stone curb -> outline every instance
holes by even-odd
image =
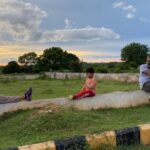
[[[51,104],[54,105],[66,108],[74,108],[80,110],[93,110],[109,108],[125,108],[138,106],[150,103],[149,98],[149,96],[150,94],[140,90],[136,90],[138,91],[122,92],[116,92],[101,94],[97,94],[95,97],[91,98],[87,98],[89,97],[79,100],[75,101],[71,101],[64,97],[65,98],[57,98],[41,100],[36,100],[29,102],[12,103],[6,104],[0,104],[0,115],[2,115],[7,112],[12,112],[18,110],[22,110],[36,108],[41,108]]]

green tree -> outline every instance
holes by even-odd
[[[70,70],[74,72],[78,72],[82,71],[82,64],[78,61],[72,60],[74,61],[70,61]]]
[[[121,51],[121,60],[127,62],[125,63],[132,65],[130,66],[136,67],[141,64],[144,63],[145,63],[149,50],[148,46],[146,45],[145,45],[138,43],[132,43],[124,47]]]
[[[20,71],[20,67],[16,61],[12,61],[10,62],[3,68],[3,72],[6,73],[10,74],[11,73],[19,73]]]
[[[73,64],[76,63],[78,66],[80,63],[80,62],[79,58],[75,55],[67,52],[68,51],[62,51],[64,50],[59,47],[54,47],[44,50],[43,56],[42,54],[38,59],[37,66],[36,68],[40,69],[41,67],[42,71],[57,70],[62,70],[66,69],[71,70],[76,67],[74,66],[73,68]]]
[[[64,54],[63,62],[63,66],[61,66],[65,69],[71,69],[73,71],[72,69],[75,68],[72,66],[76,63],[78,66],[80,64],[80,60],[79,59],[75,54],[69,53],[65,51]],[[80,67],[81,69],[81,66]]]
[[[40,61],[43,61],[41,62],[39,63],[44,67],[46,71],[49,71],[50,69],[54,70],[58,70],[62,67],[63,61],[64,53],[62,49],[58,47],[54,47],[44,50],[44,52],[42,56],[40,57]]]
[[[34,72],[38,73],[41,72],[45,71],[49,71],[49,67],[47,70],[45,69],[47,66],[45,62],[44,64],[43,55],[40,55],[42,56],[37,57],[37,62],[35,66],[34,67]]]
[[[35,65],[37,62],[37,54],[35,52],[31,52],[26,54],[25,54],[19,57],[18,62],[23,65],[26,66],[31,65]]]

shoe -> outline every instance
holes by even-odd
[[[25,92],[24,96],[25,94],[25,100],[30,101],[32,100],[32,87],[31,87]]]

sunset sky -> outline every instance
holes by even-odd
[[[52,46],[58,46],[63,48],[63,49],[76,54],[83,60],[89,62],[99,62],[120,61],[120,50],[127,44],[134,42],[139,42],[150,46],[150,8],[149,10],[150,0],[126,0],[122,1],[110,0],[0,0],[0,64],[5,64],[9,61],[13,60],[17,60],[18,56],[31,51],[41,54],[43,50]]]

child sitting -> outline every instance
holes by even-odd
[[[86,69],[86,77],[87,75],[85,83],[80,91],[81,92],[79,92],[73,96],[71,94],[69,97],[70,100],[74,100],[86,97],[92,97],[96,95],[96,80],[94,76],[94,72],[95,72],[93,68],[90,68]]]

